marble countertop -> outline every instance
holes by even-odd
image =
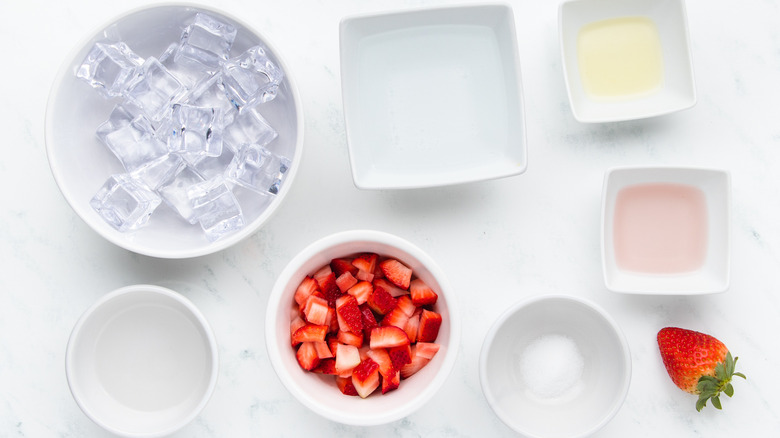
[[[479,387],[478,360],[483,338],[498,315],[511,304],[531,295],[563,293],[589,298],[605,308],[622,327],[632,350],[633,377],[625,405],[597,437],[718,437],[733,436],[764,437],[780,435],[780,380],[776,377],[780,357],[780,197],[780,1],[688,1],[687,6],[698,95],[697,106],[672,115],[622,123],[582,124],[575,121],[568,105],[559,52],[556,0],[509,1],[515,12],[527,112],[528,171],[520,176],[459,186],[401,191],[360,191],[351,181],[340,92],[338,25],[342,17],[358,13],[453,3],[434,0],[325,1],[313,0],[209,2],[262,30],[282,53],[298,83],[305,109],[305,152],[297,179],[280,209],[260,231],[230,249],[208,256],[186,260],[159,260],[130,253],[102,239],[78,218],[62,197],[49,170],[44,143],[44,115],[50,86],[65,55],[92,29],[123,11],[149,2],[128,0],[118,7],[113,2],[33,0],[0,4],[0,52],[6,62],[0,86],[4,155],[0,162],[3,198],[0,221],[0,437],[110,437],[86,417],[71,398],[64,372],[65,347],[72,327],[84,310],[105,293],[129,284],[150,283],[173,287],[193,301],[209,320],[219,341],[220,373],[216,390],[204,411],[175,437],[342,436],[515,436],[490,409]],[[418,412],[394,423],[370,428],[350,427],[331,422],[309,411],[286,391],[271,367],[264,344],[264,308],[276,276],[299,250],[328,233],[357,228],[384,230],[415,243],[437,260],[458,293],[463,317],[462,342],[454,371],[440,391]],[[618,165],[689,165],[727,169],[732,179],[731,285],[726,293],[701,296],[631,296],[608,292],[602,280],[599,241],[600,196],[604,171]],[[675,388],[665,373],[655,342],[656,331],[671,324],[714,334],[735,353],[748,380],[735,382],[735,398],[723,400],[724,409],[695,412],[695,398]]]

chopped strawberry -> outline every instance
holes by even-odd
[[[411,343],[415,343],[417,340],[417,336],[419,328],[421,309],[418,308],[414,313],[407,321],[405,325],[404,330],[409,338]]]
[[[351,273],[345,272],[336,278],[336,283],[339,289],[342,293],[346,293],[351,287],[358,283],[358,279],[354,277]]]
[[[329,275],[333,272],[329,265],[325,265],[320,269],[313,274],[312,276],[318,284],[320,283],[321,279]]]
[[[323,325],[317,325],[309,323],[300,328],[293,334],[292,339],[293,346],[294,345],[305,342],[311,342],[324,341],[329,326]]]
[[[385,278],[383,273],[381,269],[378,264],[377,264],[373,272],[374,276],[374,279],[383,279]]]
[[[336,360],[335,368],[339,375],[350,372],[360,363],[360,355],[357,347],[338,343],[335,356]]]
[[[336,300],[336,311],[339,323],[340,330],[345,331],[350,331],[355,333],[359,333],[363,330],[362,320],[362,316],[356,299],[350,295],[344,295]]]
[[[373,273],[377,265],[378,255],[374,253],[365,253],[359,255],[353,259],[352,264],[360,270],[369,273]]]
[[[372,273],[361,270],[360,269],[356,275],[357,278],[362,281],[373,282],[374,276],[374,274]]]
[[[373,328],[379,327],[374,314],[369,306],[365,303],[359,306],[361,313],[363,326],[364,336],[369,338],[370,332]]]
[[[383,395],[390,391],[394,390],[398,388],[400,384],[400,371],[396,371],[390,376],[382,375],[381,392]]]
[[[352,382],[360,397],[365,398],[369,396],[379,385],[379,365],[370,358],[367,358],[360,363],[353,371],[352,376]]]
[[[331,307],[335,307],[335,303],[338,298],[343,295],[343,294],[336,283],[336,278],[335,273],[331,272],[330,273],[321,277],[317,278],[318,285],[319,285],[321,290],[324,294],[329,306]]]
[[[369,340],[370,347],[373,349],[380,348],[390,348],[409,344],[409,339],[403,330],[394,326],[381,326],[372,330]]]
[[[415,311],[416,307],[412,301],[411,297],[408,295],[404,295],[397,298],[397,307],[400,308],[407,317],[411,317]]]
[[[417,278],[410,282],[410,286],[409,288],[412,301],[416,306],[431,305],[435,304],[439,296],[426,284],[421,279]]]
[[[381,326],[394,326],[403,329],[406,325],[410,317],[406,315],[402,309],[398,307],[396,307],[381,320]]]
[[[337,318],[336,311],[333,307],[328,307],[328,309],[325,324],[329,326],[328,333],[336,333],[339,329],[339,324]]]
[[[366,302],[373,291],[373,286],[370,282],[366,281],[360,281],[349,289],[347,293],[355,297],[356,300],[359,306],[360,305]]]
[[[373,311],[379,314],[384,315],[388,313],[397,306],[397,301],[387,290],[375,284],[372,292],[366,301]]]
[[[305,342],[300,345],[296,353],[296,357],[299,364],[303,369],[310,371],[319,365],[320,361],[319,357],[317,355],[316,348],[312,342]]]
[[[317,354],[320,359],[330,359],[335,357],[328,344],[326,341],[318,341],[314,343]]]
[[[411,363],[412,359],[411,346],[408,344],[394,347],[388,349],[388,353],[395,369],[399,370],[405,365]]]
[[[380,374],[384,377],[392,376],[397,370],[394,366],[390,356],[387,350],[382,348],[375,349],[369,349],[367,355],[379,365]]]
[[[398,287],[385,278],[376,278],[373,282],[375,288],[380,287],[386,290],[392,297],[397,297],[408,294],[408,290]]]
[[[396,259],[387,259],[379,263],[379,265],[385,277],[396,286],[402,289],[408,289],[410,284],[412,273],[412,269],[406,266]]]
[[[437,338],[440,327],[442,323],[442,319],[441,315],[435,312],[424,309],[421,314],[418,334],[417,339],[418,342],[434,342]]]
[[[336,375],[337,373],[335,369],[335,359],[331,358],[320,360],[320,364],[311,371],[315,372],[315,373],[331,375]]]
[[[349,259],[343,258],[335,258],[331,260],[330,265],[329,265],[333,273],[338,277],[346,272],[348,272],[353,276],[357,274],[358,268],[353,265]]]
[[[337,350],[337,346],[339,343],[336,335],[330,334],[325,337],[326,338],[325,342],[326,342],[330,350],[333,357],[335,357]]]
[[[427,359],[432,359],[439,350],[441,345],[434,343],[422,342],[418,342],[414,345],[416,345],[416,355],[420,356]]]
[[[294,298],[299,307],[303,307],[305,304],[307,299],[314,291],[318,289],[318,285],[316,281],[311,277],[306,276],[302,281],[296,290]]]
[[[338,387],[342,394],[350,396],[358,396],[358,393],[352,382],[351,374],[349,377],[344,377],[336,376],[336,382]]]
[[[402,379],[406,379],[416,373],[426,365],[430,362],[430,359],[424,357],[416,354],[416,348],[412,347],[412,362],[404,366],[400,370],[400,374]]]
[[[326,300],[313,294],[308,298],[304,308],[304,313],[307,321],[312,324],[324,325],[327,320],[328,312],[328,304]]]
[[[306,322],[299,316],[297,315],[292,319],[290,327],[291,343],[292,346],[298,345],[297,344],[294,340],[293,334],[300,328],[306,325]]]
[[[338,341],[343,344],[352,345],[358,348],[363,347],[363,338],[362,334],[358,334],[351,332],[339,330],[337,337]]]

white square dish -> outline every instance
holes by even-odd
[[[692,295],[722,292],[728,289],[730,278],[730,178],[726,171],[714,169],[671,167],[625,167],[610,169],[605,175],[602,197],[601,237],[603,273],[607,289],[612,291],[636,294]]]
[[[513,11],[508,5],[487,4],[426,9],[351,17],[342,20],[340,28],[341,76],[346,128],[353,179],[357,187],[363,189],[416,188],[449,185],[510,176],[525,172],[527,160],[520,71]]]
[[[596,123],[639,119],[667,114],[692,107],[696,102],[696,95],[686,13],[683,0],[570,0],[561,4],[559,11],[559,32],[565,82],[573,115],[580,122]],[[594,79],[607,86],[593,87]]]

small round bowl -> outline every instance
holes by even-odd
[[[293,258],[279,276],[270,295],[267,311],[265,332],[267,349],[274,369],[285,387],[303,404],[316,413],[332,421],[357,426],[369,426],[389,423],[411,414],[429,400],[442,386],[452,370],[457,356],[460,336],[460,321],[453,291],[441,270],[429,256],[408,241],[386,233],[364,230],[354,230],[333,234],[313,243]],[[333,376],[316,374],[302,369],[296,359],[296,352],[290,344],[290,332],[291,314],[295,312],[294,293],[304,277],[313,273],[336,257],[342,257],[363,252],[372,252],[397,259],[412,269],[415,274],[439,294],[433,310],[442,315],[443,320],[436,342],[441,348],[425,367],[401,383],[396,390],[381,395],[379,389],[365,399],[355,396],[346,396],[339,391]]]
[[[537,438],[568,438],[588,436],[604,426],[619,410],[627,394],[631,375],[631,360],[628,345],[621,331],[613,319],[596,305],[583,299],[560,295],[531,298],[518,303],[503,313],[487,334],[481,353],[479,368],[482,389],[491,408],[506,425],[525,436]]]
[[[151,285],[133,285],[116,290],[101,298],[84,313],[75,325],[68,343],[66,355],[66,376],[74,399],[85,414],[98,425],[117,435],[128,437],[156,437],[168,435],[189,423],[206,405],[216,385],[218,370],[218,356],[215,338],[205,318],[191,302],[173,290]]]
[[[51,171],[64,197],[76,213],[97,233],[118,246],[137,253],[162,258],[187,258],[210,254],[229,247],[257,231],[272,215],[286,196],[294,180],[301,160],[303,145],[303,109],[292,73],[271,43],[259,32],[239,19],[209,7],[183,3],[163,4],[132,10],[116,17],[89,34],[66,58],[54,82],[49,96],[45,126],[46,149]],[[147,226],[130,233],[118,231],[103,220],[90,206],[90,200],[111,174],[124,173],[121,163],[96,137],[96,128],[106,120],[117,101],[102,98],[97,91],[76,77],[75,72],[95,42],[107,38],[122,40],[141,57],[160,56],[171,43],[179,40],[186,21],[197,12],[203,12],[235,25],[237,34],[230,53],[235,56],[256,45],[265,44],[268,55],[285,73],[276,98],[260,106],[263,115],[279,134],[273,143],[275,151],[288,157],[291,164],[278,194],[272,198],[262,197],[246,190],[235,192],[242,208],[245,222],[244,228],[210,243],[199,226],[189,224],[163,205],[156,209]]]

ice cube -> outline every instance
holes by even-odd
[[[201,80],[195,84],[188,94],[186,99],[186,103],[196,106],[216,108],[222,109],[224,125],[226,126],[233,122],[238,112],[236,108],[231,103],[225,92],[224,87],[221,82],[221,73],[216,73]]]
[[[107,98],[121,96],[127,83],[133,76],[137,68],[145,61],[133,52],[124,42],[104,43],[98,42],[91,49],[78,69],[76,76],[85,81],[98,90],[100,94]]]
[[[130,81],[127,88],[126,97],[129,101],[139,107],[151,121],[158,122],[170,113],[171,105],[176,102],[186,93],[186,87],[177,79],[154,57],[149,57],[142,66],[138,68],[135,75]]]
[[[229,148],[223,148],[221,156],[215,157],[205,157],[192,165],[198,173],[206,179],[210,179],[217,176],[225,176],[225,171],[235,155]]]
[[[150,122],[143,114],[131,119],[132,115],[125,106],[119,105],[112,112],[108,120],[99,126],[96,133],[98,137],[114,154],[120,161],[127,171],[133,171],[145,164],[168,153],[167,146],[156,138],[154,130]]]
[[[224,131],[224,141],[235,153],[245,144],[256,144],[260,146],[266,146],[278,136],[278,134],[265,118],[254,108],[243,111],[234,119],[233,123],[227,126]]]
[[[227,94],[234,106],[239,109],[270,101],[275,98],[279,85],[283,79],[284,75],[281,69],[267,57],[264,47],[254,46],[238,57],[225,62],[222,67],[222,80]]]
[[[220,63],[228,59],[229,53],[237,33],[236,28],[229,23],[225,23],[210,15],[203,13],[197,13],[192,24],[186,27],[182,33],[180,46],[175,56],[175,61],[189,66],[196,69],[208,71],[215,71],[219,70]]]
[[[226,176],[229,180],[258,193],[277,195],[290,166],[290,160],[285,157],[274,154],[258,144],[245,144],[236,154],[226,170]]]
[[[108,223],[116,229],[122,232],[135,230],[147,224],[151,215],[161,201],[159,196],[126,174],[118,174],[110,177],[90,201],[92,208]]]
[[[169,183],[159,188],[158,192],[164,202],[181,216],[185,220],[192,224],[198,223],[198,218],[195,213],[191,200],[186,193],[193,185],[204,182],[204,178],[190,166],[184,165]]]
[[[131,176],[142,183],[151,190],[156,190],[162,186],[169,183],[181,169],[185,164],[183,159],[179,156],[172,153],[168,153],[144,164],[132,172]]]
[[[185,104],[174,104],[171,119],[172,129],[167,140],[168,147],[172,152],[183,153],[215,157],[222,153],[222,133],[223,129],[222,114],[220,109],[193,106]]]
[[[194,69],[184,64],[175,62],[175,56],[180,45],[179,43],[171,43],[161,55],[158,59],[163,66],[188,89],[192,89],[197,83],[212,75],[199,69]]]
[[[187,193],[188,197],[192,200],[192,204],[199,221],[209,241],[216,241],[221,237],[242,228],[245,223],[240,205],[234,194],[222,177],[217,177],[191,186]]]

